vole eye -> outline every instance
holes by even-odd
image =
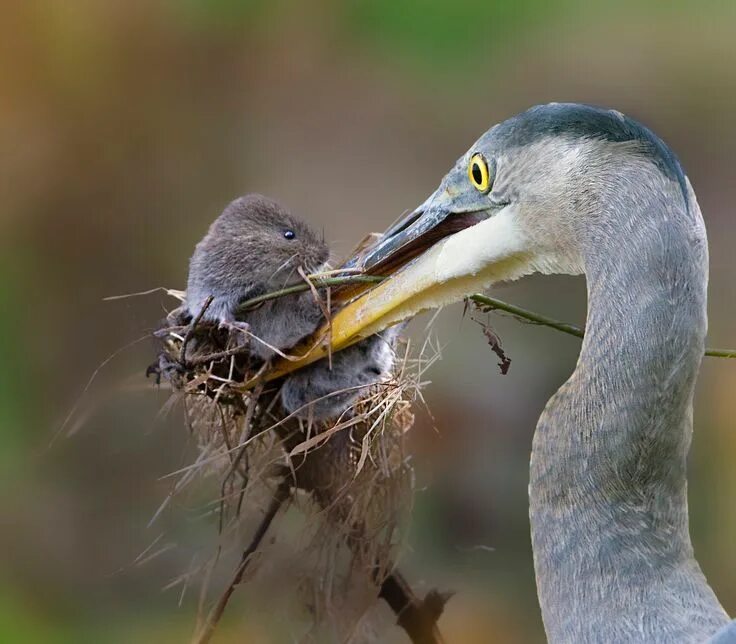
[[[485,193],[490,191],[493,179],[491,175],[491,169],[488,163],[482,154],[476,153],[471,158],[468,168],[468,177],[473,186],[480,192]]]
[[[296,236],[294,231],[288,229],[283,231],[283,235],[285,239],[290,240],[294,239]]]

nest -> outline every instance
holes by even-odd
[[[371,585],[373,602],[380,598],[388,603],[414,642],[440,641],[435,627],[446,597],[432,590],[423,601],[415,596],[396,568],[413,493],[413,474],[405,449],[405,437],[415,421],[410,406],[418,397],[422,373],[431,360],[424,357],[411,358],[406,344],[396,350],[400,356],[389,380],[369,387],[341,417],[321,423],[297,413],[288,415],[280,403],[281,380],[268,381],[269,365],[252,357],[246,332],[239,328],[221,328],[201,320],[202,314],[193,320],[177,308],[155,333],[160,343],[160,354],[148,371],[169,382],[177,398],[183,400],[187,424],[198,445],[198,460],[182,474],[182,481],[201,473],[218,478],[220,489],[218,504],[220,541],[217,554],[229,538],[243,552],[228,584],[200,626],[196,641],[208,642],[236,587],[251,578],[254,558],[279,511],[288,504],[299,506],[313,525],[311,551],[318,553],[310,576],[315,623],[332,622],[337,629],[334,608],[352,585]],[[244,519],[252,518],[256,509],[263,507],[264,494],[268,500],[265,514],[245,549],[239,539]],[[341,626],[340,639],[349,639],[370,601]]]

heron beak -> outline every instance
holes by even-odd
[[[400,219],[387,230],[373,247],[369,248],[360,259],[359,264],[364,272],[376,275],[389,275],[432,246],[441,239],[481,221],[486,216],[480,209],[472,209],[466,212],[453,212],[451,193],[446,189],[439,189],[434,193],[420,206]]]
[[[513,210],[504,208],[490,216],[488,211],[465,209],[461,211],[439,208],[436,203],[424,204],[418,218],[389,237],[388,233],[364,256],[365,271],[389,277],[385,280],[337,312],[332,321],[332,345],[337,350],[426,310],[457,301],[500,280],[511,279],[526,273],[529,259],[524,238],[517,226]]]
[[[445,188],[436,192],[421,206],[396,223],[371,247],[351,263],[368,273],[387,276],[386,280],[349,302],[333,315],[330,325],[322,330],[322,343],[297,360],[283,361],[276,365],[270,376],[275,378],[341,349],[425,310],[457,301],[500,280],[517,277],[527,272],[524,267],[528,262],[523,235],[519,231],[513,209],[507,206],[491,213],[486,201],[480,201],[474,194],[453,195],[452,191]]]

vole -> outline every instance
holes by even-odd
[[[304,223],[275,202],[261,195],[249,194],[232,201],[210,227],[206,235],[197,245],[190,261],[185,307],[193,319],[201,312],[209,296],[214,297],[202,318],[235,328],[240,325],[258,339],[251,341],[251,354],[265,360],[274,353],[269,346],[282,350],[293,346],[318,326],[322,313],[311,293],[302,293],[268,301],[244,315],[238,315],[238,307],[246,299],[304,282],[297,269],[301,267],[307,274],[320,270],[327,262],[329,249],[322,239]]]
[[[402,326],[398,325],[366,339],[333,355],[331,370],[326,358],[295,372],[286,379],[281,390],[282,404],[289,413],[296,412],[299,417],[323,420],[340,416],[369,387],[387,379],[392,371],[395,359],[395,348],[399,333]]]
[[[271,358],[274,348],[285,352],[314,331],[323,319],[322,309],[309,291],[268,301],[251,310],[239,311],[240,304],[250,298],[303,282],[298,267],[311,274],[325,266],[329,255],[328,246],[309,226],[274,201],[261,195],[249,194],[232,201],[210,227],[206,235],[197,245],[191,260],[184,308],[193,319],[202,312],[208,297],[214,297],[201,318],[231,327],[240,327],[256,338],[250,340],[249,353],[263,360]],[[321,420],[338,416],[369,386],[385,379],[393,367],[395,331],[389,330],[335,354],[332,358],[332,366],[324,359],[297,372],[286,379],[282,388],[282,402],[287,413],[296,412],[299,417]]]

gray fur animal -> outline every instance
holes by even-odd
[[[289,413],[296,412],[300,417],[321,420],[338,417],[369,387],[386,379],[394,366],[396,341],[403,325],[398,325],[358,343],[333,355],[331,370],[326,358],[314,364],[297,371],[286,380],[281,390],[282,404]]]
[[[308,274],[317,271],[325,265],[329,252],[327,245],[304,223],[275,202],[259,194],[250,194],[232,201],[213,223],[205,237],[198,243],[191,259],[185,306],[192,318],[199,314],[209,296],[214,298],[202,318],[231,327],[241,327],[254,337],[251,343],[251,353],[264,360],[274,355],[273,349],[286,350],[315,330],[323,316],[311,293],[288,296],[267,302],[246,314],[238,314],[238,307],[244,300],[272,291],[300,283],[302,279],[297,269],[301,266]]]
[[[245,299],[302,282],[297,268],[302,266],[307,273],[316,272],[325,265],[329,253],[327,245],[304,223],[275,202],[261,195],[251,194],[232,201],[211,226],[207,234],[197,245],[190,263],[185,309],[194,318],[201,312],[209,296],[214,298],[202,317],[233,329],[241,329],[250,335],[250,353],[264,361],[273,356],[275,350],[286,351],[317,329],[323,318],[322,310],[311,292],[296,294],[265,302],[252,310],[240,311],[239,306]],[[370,386],[386,378],[393,366],[396,330],[388,330],[380,336],[374,336],[332,356],[332,369],[326,359],[300,370],[285,380],[282,391],[282,400],[285,410],[300,417],[321,420],[339,416]]]

